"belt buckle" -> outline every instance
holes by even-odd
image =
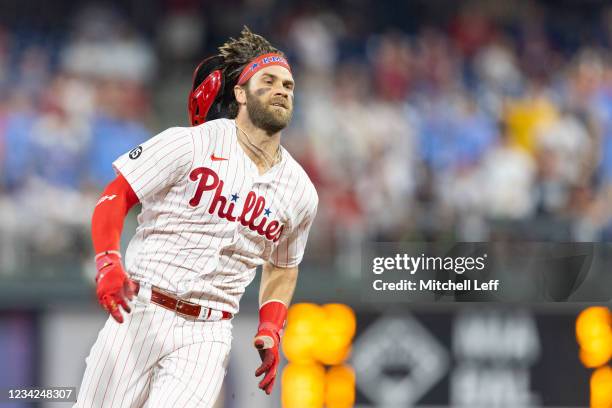
[[[175,313],[184,317],[191,317],[191,316],[179,310],[182,303],[184,303],[183,301],[177,298],[176,297],[176,302],[174,310]]]
[[[183,305],[187,305],[195,307],[199,306],[200,305],[191,304],[193,303],[186,301],[178,299],[177,300],[177,302],[174,311],[179,315],[184,317],[193,319],[194,318],[198,318],[198,316],[194,316],[193,314],[189,314],[181,311],[179,309],[181,304]],[[204,306],[200,306],[201,309]]]

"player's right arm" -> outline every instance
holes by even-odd
[[[130,309],[126,299],[131,299],[134,294],[133,282],[130,281],[121,264],[120,245],[120,238],[124,220],[129,211],[139,200],[127,181],[120,173],[119,176],[106,187],[95,208],[92,218],[92,241],[96,255],[95,259],[97,272],[96,277],[96,295],[101,306],[107,310],[116,321],[122,324],[123,318],[119,306],[129,313]]]
[[[185,176],[193,160],[193,139],[190,131],[182,128],[170,128],[118,158],[113,165],[119,176],[106,187],[95,208],[92,220],[92,239],[96,255],[95,259],[97,271],[96,279],[97,287],[96,291],[99,302],[119,324],[124,321],[119,306],[129,313],[130,309],[127,302],[134,294],[134,286],[122,266],[120,251],[120,239],[124,220],[130,209],[138,202],[144,202],[157,193],[174,185],[180,178]]]

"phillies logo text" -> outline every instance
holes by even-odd
[[[218,216],[232,222],[237,221],[243,225],[263,236],[267,239],[273,242],[277,242],[281,236],[284,226],[279,221],[275,220],[270,221],[265,215],[259,222],[254,221],[263,214],[266,207],[266,202],[264,197],[258,195],[252,191],[248,193],[241,213],[237,218],[234,214],[235,206],[234,202],[228,202],[228,199],[222,195],[222,191],[224,183],[219,177],[217,173],[211,169],[206,167],[198,167],[190,172],[189,177],[191,181],[199,181],[194,196],[189,200],[189,204],[193,207],[199,206],[203,192],[215,190],[214,196],[208,209],[208,214],[213,214],[216,212]]]

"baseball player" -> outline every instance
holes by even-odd
[[[302,168],[280,144],[281,130],[287,126],[292,116],[294,83],[290,67],[283,54],[262,37],[245,28],[238,39],[231,39],[218,49],[220,54],[206,60],[195,70],[193,88],[189,98],[189,115],[193,127],[168,129],[120,157],[113,164],[118,177],[108,185],[95,208],[92,220],[92,237],[95,250],[97,293],[100,304],[111,314],[86,359],[86,369],[75,407],[210,407],[215,402],[225,374],[231,342],[231,319],[238,311],[239,301],[259,265],[263,267],[260,291],[260,322],[253,342],[263,361],[255,374],[263,377],[258,387],[271,394],[277,372],[280,336],[294,289],[309,230],[317,209],[318,198],[314,187]],[[119,249],[123,218],[136,203],[142,204],[136,232],[122,261]]]

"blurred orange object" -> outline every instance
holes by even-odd
[[[335,366],[330,368],[326,375],[325,402],[326,408],[351,408],[355,402],[355,374],[352,368],[345,365]]]
[[[343,363],[350,354],[350,346],[356,331],[356,319],[354,311],[348,306],[341,304],[327,304],[323,306],[306,303],[293,305],[289,310],[286,329],[282,342],[282,347],[285,357],[291,362],[303,364],[318,361],[326,365],[335,365]]]
[[[314,363],[316,362],[313,351],[315,348],[319,339],[318,332],[311,332],[301,333],[295,330],[287,329],[282,339],[282,349],[285,356],[290,362],[301,364]]]
[[[319,347],[315,347],[313,354],[315,359],[319,362],[325,365],[336,365],[341,364],[347,360],[350,355],[351,349],[351,345],[344,342],[341,343],[337,342],[333,342],[327,341]]]
[[[288,312],[287,323],[286,329],[282,339],[282,349],[285,356],[290,362],[298,363],[302,364],[307,363],[314,363],[313,349],[319,343],[320,335],[320,329],[325,321],[325,312],[319,305],[308,303],[302,303],[291,306]]]
[[[334,333],[341,334],[351,340],[355,334],[356,328],[356,319],[354,311],[349,306],[342,304],[326,304],[322,307],[326,314],[326,327],[333,331]]]
[[[356,320],[354,312],[350,307],[340,304],[327,304],[322,307],[325,312],[325,324],[320,327],[320,339],[317,347],[313,350],[315,359],[326,365],[337,365],[342,363],[350,356],[350,348],[356,329]]]
[[[612,313],[607,307],[589,307],[580,313],[576,322],[576,337],[581,349],[580,352],[580,358],[583,364],[589,368],[595,368],[607,364],[612,357]]]
[[[287,324],[286,331],[290,330],[300,334],[311,333],[317,332],[323,323],[326,317],[325,312],[321,306],[310,303],[301,303],[290,306],[287,318]]]
[[[355,403],[355,374],[349,366],[341,365],[350,355],[352,342],[356,329],[356,319],[354,311],[348,306],[341,304],[327,304],[323,306],[307,303],[293,305],[289,310],[286,329],[282,341],[283,353],[290,362],[282,372],[282,407],[287,408],[314,408],[323,407],[324,401],[326,408],[351,408]],[[334,366],[326,374],[322,364]]]
[[[283,369],[281,397],[283,408],[323,408],[325,388],[325,371],[322,365],[318,364],[304,364],[290,363]]]
[[[590,383],[591,395],[591,408],[612,408],[612,368],[605,366],[607,367],[602,367],[596,370],[592,375]]]

